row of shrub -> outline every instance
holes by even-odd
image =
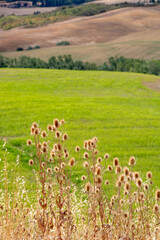
[[[149,60],[149,61],[137,59],[121,57],[111,57],[109,58],[107,64],[106,62],[101,65],[98,65],[94,63],[84,62],[80,60],[73,60],[72,56],[70,55],[65,55],[56,57],[54,56],[50,58],[49,59],[47,63],[39,58],[28,57],[26,56],[22,56],[18,58],[7,58],[0,55],[0,68],[37,68],[58,69],[80,70],[97,70],[110,71],[129,72],[144,73],[149,74],[160,75],[160,60]]]
[[[26,50],[30,50],[39,49],[41,47],[37,45],[35,47],[29,46]],[[15,50],[18,51],[23,51],[24,49],[21,47],[19,47]]]

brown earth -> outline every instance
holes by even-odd
[[[146,86],[146,87],[156,91],[160,91],[160,80],[159,80],[152,82],[153,81],[149,82],[144,82],[144,86]]]
[[[55,46],[57,42],[64,40],[68,41],[73,45],[91,45],[96,43],[117,42],[121,41],[123,42],[128,40],[135,41],[145,39],[160,41],[160,6],[157,7],[153,7],[125,8],[89,17],[80,17],[66,21],[35,28],[28,29],[22,28],[17,28],[9,30],[0,30],[0,52],[11,51],[16,50],[17,47],[21,47],[26,48],[29,46],[39,45],[42,48]]]

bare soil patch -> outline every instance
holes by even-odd
[[[149,88],[156,91],[160,91],[160,80],[157,80],[153,82],[145,82],[143,83],[145,87],[146,86],[148,88]]]

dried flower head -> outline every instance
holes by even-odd
[[[38,135],[39,133],[39,129],[37,128],[35,129],[34,130],[34,135]]]
[[[99,167],[97,167],[95,171],[96,176],[97,175],[100,175],[101,173],[101,168]]]
[[[86,180],[86,176],[84,174],[81,178],[81,180],[84,180],[82,181]]]
[[[96,155],[98,154],[98,150],[96,148],[94,151],[95,156]]]
[[[139,179],[137,179],[136,184],[139,188],[140,187],[142,186],[142,181],[139,177]]]
[[[144,190],[148,190],[149,189],[149,185],[148,184],[144,184]]]
[[[68,158],[69,157],[69,153],[68,152],[64,154],[64,158]]]
[[[89,167],[89,164],[86,160],[84,163],[83,161],[83,165],[85,168]]]
[[[124,174],[125,176],[129,176],[129,169],[126,167],[124,167]]]
[[[58,149],[58,145],[55,143],[53,146],[54,151],[57,151]]]
[[[113,164],[114,166],[118,166],[119,164],[119,159],[118,158],[114,158],[113,160]]]
[[[84,159],[88,159],[89,155],[86,151],[83,156],[84,156]]]
[[[129,182],[126,182],[124,187],[126,191],[130,191],[128,190],[132,187],[131,186]]]
[[[29,161],[29,165],[33,165],[34,163],[34,162],[31,158]]]
[[[112,171],[112,169],[113,169],[111,165],[108,165],[107,168],[108,171]]]
[[[89,182],[87,182],[85,186],[85,191],[88,192],[91,190],[91,183]]]
[[[116,167],[115,172],[118,173],[120,173],[122,170],[121,166],[119,165],[117,166]]]
[[[50,173],[52,172],[52,169],[51,168],[47,168],[47,172]]]
[[[107,152],[104,156],[104,159],[109,159],[109,154]]]
[[[53,123],[56,128],[57,128],[61,125],[60,124],[58,119],[54,119]]]
[[[62,150],[62,146],[59,142],[57,145],[58,149],[58,151],[61,151]]]
[[[156,203],[153,208],[153,210],[155,213],[159,212],[159,207]]]
[[[109,180],[106,180],[105,183],[107,185],[109,185]]]
[[[146,175],[147,179],[151,179],[152,177],[152,173],[151,172],[147,172]]]
[[[124,203],[124,199],[121,199],[120,202],[121,205],[125,204]]]
[[[50,156],[53,157],[55,157],[55,153],[53,149],[50,151]]]
[[[42,168],[45,167],[45,162],[42,162],[41,165]]]
[[[58,131],[55,132],[55,137],[58,138],[60,137],[60,132]]]
[[[69,161],[68,165],[72,167],[73,166],[75,165],[75,159],[73,158],[72,157]]]
[[[44,141],[42,144],[43,147],[47,147],[48,146],[47,142]]]
[[[65,123],[64,119],[61,119],[60,122],[61,126],[62,125]]]
[[[33,128],[38,128],[38,124],[35,122],[33,122],[32,125]]]
[[[80,151],[80,147],[78,146],[76,146],[75,149],[76,152],[79,152]]]
[[[101,163],[102,162],[102,158],[100,157],[98,157],[97,160],[98,163]]]
[[[59,168],[58,167],[54,167],[54,170],[57,174],[59,172]]]
[[[40,142],[37,144],[37,148],[40,149],[41,149],[42,145]]]
[[[102,183],[102,178],[103,177],[99,176],[97,178],[97,183],[100,184]]]
[[[64,133],[63,136],[63,141],[65,141],[69,138],[68,137],[67,133]]]
[[[139,178],[140,178],[139,172],[134,172],[133,175],[134,180],[138,179]]]
[[[51,124],[48,124],[47,129],[48,131],[52,131],[53,129]]]
[[[47,153],[47,147],[43,147],[42,150],[43,153]]]
[[[88,142],[86,141],[84,141],[83,146],[84,144],[84,149],[87,149],[88,147]]]
[[[129,161],[129,165],[134,166],[135,164],[135,157],[131,156],[133,157],[130,157]]]
[[[155,196],[156,200],[158,200],[159,202],[160,198],[160,190],[158,190],[160,189],[156,190],[156,192]]]
[[[41,134],[42,137],[45,138],[47,136],[46,131],[42,131]]]
[[[65,168],[65,163],[63,161],[61,164],[61,168]]]
[[[32,140],[30,139],[27,140],[27,145],[32,145]]]
[[[122,186],[122,182],[121,181],[117,181],[116,184],[117,187],[121,187]]]

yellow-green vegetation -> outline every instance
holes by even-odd
[[[19,153],[20,159],[20,163],[19,167],[22,174],[27,177],[27,181],[29,188],[34,176],[29,171],[28,161],[31,153],[26,144],[26,140],[29,138],[30,128],[33,121],[38,122],[44,131],[48,123],[52,123],[52,119],[56,117],[60,119],[64,118],[66,122],[65,129],[69,137],[68,141],[70,154],[73,155],[76,144],[82,147],[83,139],[89,139],[94,136],[98,136],[98,142],[99,154],[103,156],[105,151],[110,154],[109,164],[114,157],[118,157],[123,166],[131,155],[135,156],[137,162],[135,169],[140,169],[143,175],[149,170],[153,172],[153,181],[156,186],[160,184],[159,174],[160,164],[159,158],[160,152],[159,144],[160,140],[159,130],[160,126],[159,122],[160,116],[159,110],[160,106],[159,98],[160,92],[151,90],[145,87],[143,83],[149,81],[153,82],[160,81],[159,77],[141,74],[87,71],[42,70],[22,69],[1,69],[0,72],[0,130],[1,144],[2,146],[5,138],[7,139],[7,148],[10,153],[7,158],[10,164],[10,170],[15,164],[16,157]],[[78,155],[74,155],[76,160],[76,174],[72,180],[78,184],[81,177],[83,159]]]

